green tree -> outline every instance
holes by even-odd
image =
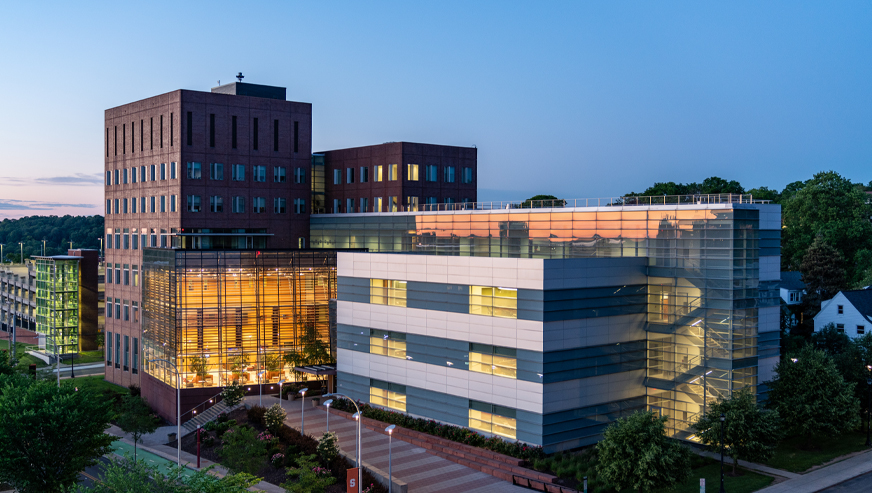
[[[87,248],[98,249],[100,245],[99,240],[104,234],[104,220],[102,216],[29,216],[16,219],[5,219],[0,222],[0,243],[5,244],[4,255],[6,261],[12,260],[20,263],[20,251],[18,243],[23,242],[24,257],[42,254],[42,240],[46,240],[46,255],[66,254],[72,239],[74,248]]]
[[[165,475],[157,465],[149,465],[144,462],[132,460],[128,456],[124,458],[111,458],[109,463],[103,466],[103,478],[89,489],[78,485],[76,493],[116,493],[120,492],[131,493],[248,493],[248,488],[260,482],[260,478],[243,473],[233,474],[220,478],[209,473],[214,465],[192,473],[185,467],[172,466]]]
[[[284,356],[284,360],[292,369],[297,366],[305,366],[331,364],[335,363],[335,359],[331,355],[329,347],[325,342],[318,337],[315,324],[307,321],[301,324],[302,335],[300,339],[300,344],[297,349],[288,351]],[[294,371],[295,375],[299,376],[299,372]],[[304,379],[308,377],[304,374]]]
[[[0,350],[0,375],[10,375],[14,374],[17,365],[17,361],[11,357],[11,353],[6,350]]]
[[[335,432],[325,432],[319,440],[318,442],[317,451],[322,464],[329,465],[339,454],[338,439]]]
[[[847,288],[846,274],[844,264],[844,260],[840,252],[827,243],[819,236],[807,250],[800,267],[802,274],[802,280],[806,286],[806,294],[803,298],[804,310],[808,316],[814,316],[820,311],[821,303],[832,298],[840,291]]]
[[[764,410],[757,405],[755,397],[747,388],[733,393],[729,400],[722,400],[710,405],[708,413],[693,424],[702,443],[715,452],[720,450],[722,424],[719,417],[723,414],[726,420],[723,429],[723,441],[726,452],[733,460],[733,475],[737,475],[737,466],[739,459],[754,462],[764,462],[773,456],[777,442],[781,439],[781,433],[778,412],[773,410]]]
[[[807,251],[817,237],[836,249],[846,261],[849,282],[856,280],[869,265],[858,265],[858,261],[872,257],[858,254],[864,250],[872,251],[872,224],[869,219],[872,215],[872,207],[867,203],[866,194],[836,172],[830,171],[818,173],[793,194],[783,193],[782,204],[783,235],[782,240],[782,270],[798,270]]]
[[[280,403],[274,404],[264,412],[264,424],[272,434],[277,435],[280,431],[287,413],[282,408]]]
[[[686,184],[671,182],[657,182],[651,187],[640,193],[631,192],[625,196],[643,196],[676,195],[713,194],[740,194],[744,193],[744,189],[739,182],[732,180],[728,180],[718,177],[708,177],[701,183],[690,182]]]
[[[134,462],[137,457],[137,444],[144,434],[154,433],[156,430],[160,421],[142,397],[130,395],[125,395],[122,400],[121,409],[121,413],[117,421],[119,427],[125,432],[130,434],[134,442]]]
[[[821,437],[839,435],[856,427],[859,422],[859,402],[854,394],[855,384],[846,382],[837,369],[834,360],[825,353],[809,345],[779,362],[775,368],[776,378],[771,381],[768,404],[770,408],[777,410],[782,421],[784,430],[788,435],[805,437],[808,444]]]
[[[839,355],[847,351],[853,344],[851,338],[843,332],[839,332],[833,323],[829,323],[818,331],[812,334],[812,344],[815,348],[824,352],[834,358]]]
[[[110,445],[115,438],[104,433],[111,416],[111,404],[89,389],[76,390],[73,386],[58,386],[53,382],[32,380],[23,374],[0,376],[0,455],[0,482],[6,482],[22,493],[39,492],[61,492],[75,485],[80,471],[95,464],[99,457],[112,451]]]
[[[235,379],[231,384],[223,389],[221,393],[222,399],[225,405],[229,407],[233,407],[241,403],[245,395],[245,390]]]
[[[605,481],[615,485],[620,489],[633,488],[640,492],[647,491],[662,487],[670,487],[688,478],[690,474],[690,450],[677,442],[666,437],[664,426],[668,418],[662,417],[658,418],[652,411],[634,413],[630,417],[620,419],[606,428],[602,439],[596,447],[599,458],[598,472]]]
[[[744,192],[750,195],[756,200],[770,200],[775,203],[779,203],[781,198],[781,194],[776,190],[768,189],[770,188],[763,186],[765,187],[760,187],[751,189]]]
[[[555,196],[551,195],[536,195],[525,200],[520,206],[520,208],[538,208],[565,207],[566,201]]]
[[[302,455],[294,460],[298,467],[287,469],[287,474],[296,478],[295,482],[288,482],[281,485],[288,493],[324,493],[325,489],[336,482],[336,478],[333,477],[326,468],[318,467],[316,460],[316,455]]]
[[[711,177],[705,179],[700,186],[699,192],[703,194],[744,194],[744,189],[738,181],[730,180],[729,181],[719,177]]]
[[[228,467],[232,472],[254,474],[264,465],[267,453],[267,442],[258,440],[256,430],[247,426],[239,426],[229,429],[222,437],[223,446],[219,453],[222,459],[222,463]]]

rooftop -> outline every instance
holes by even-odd
[[[781,282],[779,286],[780,288],[794,291],[800,291],[805,289],[805,285],[801,279],[801,272],[795,271],[781,271]]]

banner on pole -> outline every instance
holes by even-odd
[[[347,480],[346,478],[347,493],[359,493],[358,476],[358,468],[351,468],[347,470]]]

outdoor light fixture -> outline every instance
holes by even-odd
[[[392,424],[388,426],[385,430],[389,436],[389,493],[392,493],[392,485],[393,481],[392,476],[392,433],[397,426]]]
[[[308,388],[304,388],[299,391],[301,395],[301,434],[304,435],[304,419],[305,399],[305,394],[308,390]]]
[[[326,432],[330,433],[329,432],[329,406],[334,402],[331,398],[324,403],[327,413],[327,417]]]
[[[720,428],[721,454],[721,462],[720,485],[720,493],[725,493],[724,484],[724,434],[725,422],[726,418],[723,412],[720,416],[721,427]]]

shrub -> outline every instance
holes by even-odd
[[[298,457],[296,460],[297,468],[287,468],[287,475],[296,477],[296,481],[287,483],[280,485],[290,493],[324,493],[325,489],[336,482],[336,478],[331,475],[328,469],[317,466],[315,461],[316,457],[314,454]]]
[[[258,424],[263,425],[264,415],[266,411],[266,408],[262,406],[253,406],[247,410],[247,417],[250,422]]]
[[[282,408],[280,404],[276,403],[264,412],[263,417],[263,423],[269,430],[275,433],[280,429],[284,422],[286,416],[286,412]]]
[[[282,467],[283,464],[285,460],[285,455],[281,453],[276,453],[271,456],[270,462],[274,467],[278,468]]]
[[[134,384],[128,385],[129,393],[132,397],[141,396],[141,389],[138,385]]]
[[[245,392],[244,388],[235,380],[231,385],[224,388],[221,393],[222,398],[225,404],[229,407],[233,407],[241,403],[244,398]]]
[[[215,437],[211,436],[207,436],[204,438],[202,438],[202,444],[206,447],[213,447],[215,444]]]
[[[224,412],[221,412],[217,417],[215,421],[219,423],[223,423],[228,421],[229,419],[228,414]]]
[[[234,472],[242,472],[254,475],[260,468],[266,456],[267,442],[258,440],[255,429],[247,426],[240,426],[229,429],[223,436],[223,446],[219,454],[222,459],[222,463]]]
[[[319,441],[317,448],[317,452],[322,464],[328,465],[339,455],[338,440],[335,432],[325,432]]]
[[[318,443],[313,437],[303,435],[298,431],[283,424],[278,434],[281,442],[285,444],[288,448],[294,447],[300,453],[307,455],[316,454]],[[291,454],[286,451],[286,455],[291,455]]]

